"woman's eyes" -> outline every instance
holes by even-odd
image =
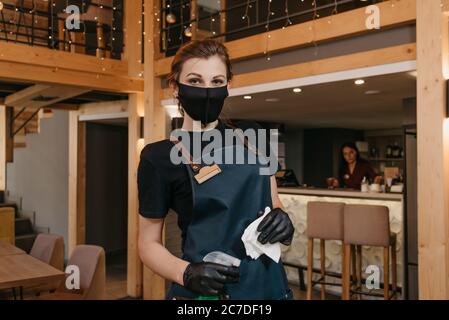
[[[201,80],[199,79],[189,79],[189,84],[195,84],[193,85],[200,84],[201,82]]]
[[[203,85],[203,83],[202,79],[197,78],[193,78],[188,80],[188,83],[192,85]],[[224,85],[224,81],[220,79],[216,79],[212,81],[212,84],[215,86],[220,86]]]
[[[220,86],[224,84],[224,81],[222,80],[217,79],[213,81],[213,85],[214,84],[218,86]]]

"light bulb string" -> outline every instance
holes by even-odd
[[[288,0],[285,0],[285,10],[286,18],[287,16],[286,22],[284,26],[284,28],[292,24],[292,21],[290,19],[289,7]]]
[[[313,6],[313,14],[312,27],[313,31],[312,38],[313,36],[312,42],[315,48],[315,52],[314,53],[316,57],[318,54],[318,45],[316,40],[317,36],[316,31],[316,21],[319,16],[318,11],[317,4],[317,0],[313,0],[312,4]]]
[[[271,37],[270,33],[270,18],[272,14],[271,9],[271,1],[273,0],[268,0],[267,20],[266,25],[266,49],[265,47],[266,58],[268,61],[271,60],[271,56],[269,50],[269,41]]]
[[[246,8],[245,9],[245,13],[242,17],[242,20],[247,20],[248,27],[250,27],[250,17],[248,13],[249,13],[250,4],[250,0],[247,0]]]

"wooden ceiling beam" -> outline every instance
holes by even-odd
[[[17,108],[37,109],[53,105],[57,103],[85,93],[89,91],[88,89],[84,88],[65,86],[57,85],[53,86],[37,84],[6,97],[4,105]]]
[[[28,45],[2,42],[0,49],[0,79],[12,81],[21,81],[38,83],[59,84],[86,87],[92,90],[129,93],[136,92],[143,92],[143,79],[136,77],[132,77],[128,75],[128,65],[126,61],[98,58],[91,56],[55,50],[50,50],[46,48],[33,47]]]

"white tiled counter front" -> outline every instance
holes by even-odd
[[[325,190],[279,189],[279,196],[286,210],[290,215],[293,221],[295,228],[295,233],[291,247],[283,247],[282,257],[283,261],[298,265],[307,266],[307,239],[306,235],[307,221],[307,203],[311,201],[340,202],[351,204],[382,205],[387,206],[390,211],[390,227],[391,231],[397,234],[397,246],[398,286],[402,288],[403,280],[403,271],[404,267],[403,258],[403,200],[402,195],[383,194],[367,194],[352,192]],[[325,263],[327,271],[341,273],[341,262],[342,245],[340,241],[326,241],[326,258]],[[369,247],[365,246],[363,249],[362,270],[366,270],[367,265],[376,265],[383,271],[383,248]],[[292,268],[286,267],[287,275],[290,282],[295,283],[299,282],[297,270]],[[319,242],[317,240],[314,246],[314,268],[320,268],[319,259],[320,251]],[[340,292],[340,288],[336,287],[326,286],[327,290],[334,292]],[[329,282],[340,280],[328,277]],[[319,277],[315,273],[314,278]]]

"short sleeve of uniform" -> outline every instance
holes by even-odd
[[[169,210],[170,196],[170,184],[152,162],[141,155],[137,176],[138,188],[139,212],[143,217],[157,219],[165,218]]]

